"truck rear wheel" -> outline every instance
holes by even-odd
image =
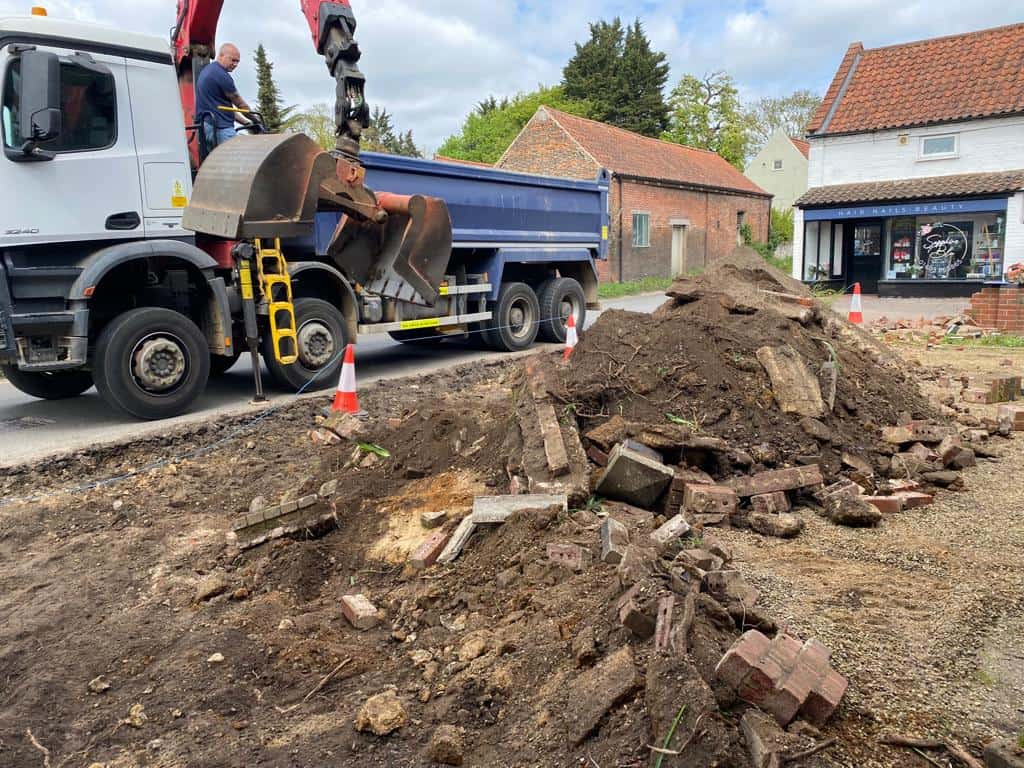
[[[147,307],[128,311],[114,318],[101,333],[97,342],[93,370],[96,387],[107,404],[140,419],[153,420],[168,418],[181,414],[194,404],[204,390],[208,380],[210,367],[209,347],[200,329],[186,316],[166,308]]]
[[[538,293],[538,299],[542,321],[539,330],[540,337],[548,342],[565,343],[568,317],[573,314],[577,329],[582,329],[586,314],[586,301],[582,286],[574,278],[552,278],[541,284]]]
[[[519,351],[530,347],[536,339],[540,317],[540,311],[537,296],[528,284],[517,282],[502,284],[493,312],[493,315],[486,333],[487,342],[492,348],[502,351]]]
[[[1,365],[0,369],[13,386],[24,393],[37,398],[48,400],[56,400],[76,397],[90,388],[93,384],[92,375],[87,371],[81,370],[42,372],[21,371],[16,365]]]
[[[289,366],[277,362],[269,335],[264,335],[262,346],[263,357],[272,378],[277,385],[290,392],[320,390],[336,385],[343,358],[343,353],[348,341],[346,323],[341,311],[329,302],[317,298],[303,297],[294,300],[294,311],[298,341],[297,348],[298,360]]]

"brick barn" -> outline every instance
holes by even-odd
[[[716,153],[649,138],[609,125],[574,116],[549,107],[541,106],[495,166],[514,171],[592,180],[603,168],[611,174],[609,259],[597,265],[602,281],[632,281],[646,276],[669,277],[696,269],[731,252],[740,240],[739,228],[747,222],[756,240],[767,241],[771,196]]]

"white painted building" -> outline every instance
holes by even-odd
[[[809,129],[808,191],[796,201],[793,277],[844,287],[860,281],[864,291],[890,295],[970,295],[986,282],[1001,280],[1006,267],[1024,259],[1024,24],[870,50],[857,43],[851,45]]]
[[[773,133],[762,149],[751,160],[744,171],[744,175],[773,196],[772,207],[778,210],[788,210],[808,188],[808,142],[788,136],[784,130],[780,129]]]

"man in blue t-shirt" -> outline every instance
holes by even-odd
[[[208,151],[237,135],[234,126],[236,121],[243,124],[250,123],[240,112],[226,111],[219,107],[227,107],[250,111],[249,106],[239,94],[230,73],[235,70],[240,61],[240,51],[234,44],[226,43],[220,47],[217,58],[202,69],[196,84],[196,119],[202,123]]]

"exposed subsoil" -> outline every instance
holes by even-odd
[[[416,573],[404,566],[407,555],[429,533],[418,524],[420,511],[447,510],[456,521],[477,495],[508,493],[507,465],[521,441],[515,411],[523,392],[520,363],[472,365],[428,377],[387,382],[360,394],[370,415],[362,441],[384,447],[391,456],[372,461],[352,443],[318,446],[307,435],[323,402],[305,400],[271,414],[247,432],[239,419],[116,448],[81,453],[4,476],[0,516],[0,765],[22,768],[50,766],[413,766],[430,765],[427,746],[439,724],[462,729],[466,766],[647,766],[683,704],[678,733],[661,767],[750,765],[736,721],[745,706],[713,683],[713,667],[740,631],[710,600],[699,603],[686,654],[665,658],[620,625],[612,607],[621,590],[614,567],[598,561],[600,514],[617,514],[615,505],[592,504],[559,517],[526,513],[475,537],[455,564]],[[885,519],[877,529],[845,529],[805,512],[806,529],[795,541],[769,539],[748,531],[715,531],[734,551],[738,569],[761,590],[766,612],[802,637],[816,636],[834,650],[833,663],[852,685],[837,715],[804,746],[835,736],[837,745],[799,763],[804,766],[927,766],[916,754],[876,744],[883,732],[955,738],[973,748],[1020,727],[1024,684],[1015,638],[1024,626],[1024,586],[1020,574],[1022,492],[1005,475],[1024,458],[1022,443],[991,438],[1003,458],[965,471],[966,491],[940,494],[935,505]],[[928,369],[910,368],[863,333],[841,329],[820,312],[805,326],[781,314],[759,289],[798,290],[747,261],[697,280],[698,299],[665,306],[652,317],[609,312],[583,337],[570,366],[561,370],[563,417],[574,413],[584,430],[614,415],[662,425],[670,412],[698,433],[720,437],[767,469],[814,452],[837,471],[842,449],[885,460],[878,431],[901,417],[943,418],[918,386]],[[839,359],[837,409],[822,418],[831,439],[812,438],[798,416],[779,413],[755,349],[785,342],[813,366]],[[308,493],[337,478],[337,530],[306,540],[282,539],[242,552],[225,535],[258,494],[273,503]],[[604,690],[586,688],[588,665],[572,647],[592,631],[597,664],[628,647],[638,673],[577,745],[569,737]],[[355,731],[354,716],[366,699],[393,686],[408,712],[408,723],[385,738]],[[358,632],[341,617],[339,599],[354,591],[367,595],[386,617],[376,628]],[[580,574],[547,564],[548,542],[578,543],[592,556]],[[88,490],[70,490],[154,464],[160,467]],[[660,521],[653,515],[630,524],[648,530]],[[175,458],[216,443],[216,448],[183,461]],[[89,691],[98,675],[110,689]]]

